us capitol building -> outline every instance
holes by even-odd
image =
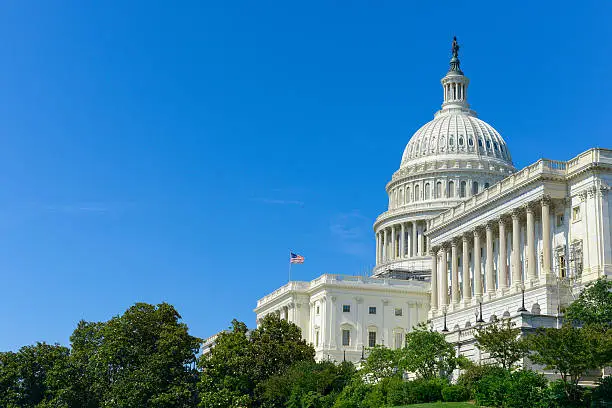
[[[477,362],[489,358],[475,347],[474,328],[503,318],[510,319],[525,332],[541,327],[558,327],[563,309],[579,294],[584,285],[604,275],[612,276],[612,202],[608,198],[612,182],[612,149],[593,148],[568,161],[540,160],[518,171],[513,166],[510,150],[501,135],[490,125],[479,118],[468,102],[468,79],[461,70],[458,55],[459,46],[454,40],[449,70],[442,80],[443,102],[440,110],[412,136],[404,150],[400,166],[386,186],[389,199],[388,208],[374,222],[376,245],[376,265],[370,278],[325,274],[309,282],[292,281],[257,301],[257,322],[266,314],[275,313],[299,326],[305,339],[315,347],[317,359],[359,361],[371,346],[403,347],[405,334],[421,321],[446,334],[447,340],[457,346],[457,351]]]

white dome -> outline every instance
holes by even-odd
[[[475,158],[485,158],[496,159],[512,166],[511,156],[506,144],[501,136],[492,126],[476,117],[473,112],[466,109],[444,109],[437,113],[434,119],[421,127],[412,137],[406,147],[403,154],[400,169],[421,162],[442,159],[450,159],[468,156]]]

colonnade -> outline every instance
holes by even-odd
[[[425,236],[426,225],[425,221],[410,221],[391,225],[381,229],[376,234],[376,258],[377,264],[408,258],[422,256],[426,256],[427,253],[428,241]]]
[[[539,278],[551,273],[551,253],[550,200],[546,197],[513,210],[509,214],[504,214],[496,220],[487,223],[431,248],[430,253],[432,257],[431,296],[432,311],[454,309],[501,296],[508,292],[518,292],[527,287],[531,287],[537,284]],[[537,214],[541,218],[541,237],[542,243],[540,276],[538,277],[535,235],[535,220]],[[510,249],[507,241],[508,227],[511,234]],[[521,240],[523,230],[526,236]],[[482,258],[484,253],[484,274]],[[461,260],[461,276],[459,270]],[[450,275],[450,286],[448,282]]]
[[[467,89],[463,83],[453,82],[448,82],[443,85],[444,89],[445,102],[456,100],[467,100]]]

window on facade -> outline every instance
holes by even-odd
[[[487,139],[486,144],[487,149],[490,149],[490,140],[489,142]]]
[[[430,195],[431,191],[430,190],[430,184],[428,183],[425,184],[424,192],[425,196],[424,198],[425,200],[429,200],[430,199]]]
[[[368,346],[371,347],[375,347],[376,345],[376,331],[369,331],[368,334]]]
[[[436,185],[436,198],[441,198],[442,196],[442,184],[441,182],[437,182]]]
[[[573,221],[577,221],[580,220],[580,207],[578,206],[574,207],[573,206],[572,213],[572,219]]]
[[[402,316],[402,312],[403,312],[402,308],[395,308],[395,316]]]
[[[564,218],[563,214],[557,214],[556,219],[556,226],[558,227],[562,227],[564,223]]]
[[[315,334],[315,347],[318,347],[319,345],[320,335],[319,331],[316,331]]]
[[[320,307],[318,304],[316,307],[316,314],[319,315],[320,313]]]
[[[479,137],[478,142],[478,144],[481,149],[483,146],[482,138],[481,140]]]
[[[346,329],[343,329],[342,332],[342,345],[345,346],[350,346],[350,330]]]
[[[454,181],[449,181],[448,186],[448,194],[446,195],[450,198],[453,198],[455,193]]]
[[[490,186],[490,185],[488,182],[484,184],[484,189],[488,189]]]
[[[347,304],[343,305],[343,312],[348,313],[346,312],[350,312],[350,305],[345,305]]]
[[[410,202],[410,187],[407,187],[406,190],[405,197],[405,201],[406,203]]]
[[[478,189],[479,187],[478,182],[473,182],[472,189],[472,195],[476,195],[478,193]]]
[[[468,138],[468,142],[469,146],[473,146],[474,144],[474,142],[472,138]]]
[[[420,193],[419,189],[419,185],[415,185],[414,188],[414,201],[419,201],[419,193]]]
[[[376,314],[376,307],[374,307],[370,306],[369,309],[369,314]]]
[[[395,337],[394,341],[395,343],[394,345],[396,349],[402,348],[403,346],[403,335],[401,332],[397,332],[394,336]]]
[[[466,181],[462,181],[460,185],[460,197],[462,198],[466,197]]]
[[[459,145],[459,146],[463,146],[464,142],[464,141],[463,137],[459,137],[458,141]]]
[[[565,255],[563,254],[559,254],[557,258],[558,262],[559,276],[559,278],[566,278],[567,276]]]

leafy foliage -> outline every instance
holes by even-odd
[[[537,333],[528,338],[530,348],[533,352],[530,356],[531,360],[537,363],[542,364],[548,369],[552,369],[560,374],[565,385],[567,394],[571,397],[572,391],[576,387],[581,376],[589,369],[601,368],[612,361],[612,331],[602,332],[596,329],[588,328],[575,328],[568,324],[559,329],[539,329]]]
[[[486,352],[504,369],[510,369],[528,353],[528,348],[526,342],[520,336],[521,330],[508,320],[503,320],[478,329],[474,336],[478,343],[477,347]]]
[[[401,371],[398,364],[401,351],[388,348],[384,346],[377,346],[370,349],[369,355],[363,364],[360,371],[361,373],[368,381],[377,382],[384,378],[397,377],[401,377],[402,372]]]
[[[589,284],[581,293],[578,298],[566,309],[566,317],[571,321],[576,321],[586,325],[599,325],[608,326],[612,325],[612,281],[604,276]]]
[[[230,407],[259,406],[262,398],[271,400],[287,398],[287,392],[282,389],[288,385],[277,378],[268,383],[256,394],[257,384],[263,384],[270,379],[284,374],[294,364],[304,361],[314,364],[314,349],[302,339],[299,327],[272,314],[265,317],[258,328],[248,333],[245,324],[234,320],[230,331],[219,335],[210,354],[201,357],[199,364],[202,371],[199,387],[202,407]]]
[[[60,379],[64,377],[64,372],[68,368],[69,354],[69,349],[58,345],[51,345],[44,343],[39,343],[35,345],[22,347],[17,353],[9,352],[0,353],[0,407],[37,407],[47,403],[58,404],[61,400],[61,385]]]
[[[453,345],[447,342],[444,335],[427,328],[425,324],[421,323],[412,331],[406,335],[406,347],[402,349],[399,355],[399,368],[405,370],[416,373],[420,378],[431,379],[441,376],[446,377],[455,369],[457,362],[456,354]]]
[[[604,378],[599,382],[599,386],[593,391],[592,396],[592,408],[599,408],[608,407],[612,406],[612,375]]]
[[[547,380],[541,375],[531,371],[523,371],[511,372],[507,370],[503,370],[494,374],[489,374],[483,377],[475,383],[475,398],[477,403],[482,406],[486,406],[508,408],[524,408],[526,405],[534,408],[545,408],[546,406],[544,398],[546,391]]]
[[[459,385],[450,385],[442,389],[442,399],[447,402],[459,402],[468,401],[470,398],[470,392],[465,386]]]

